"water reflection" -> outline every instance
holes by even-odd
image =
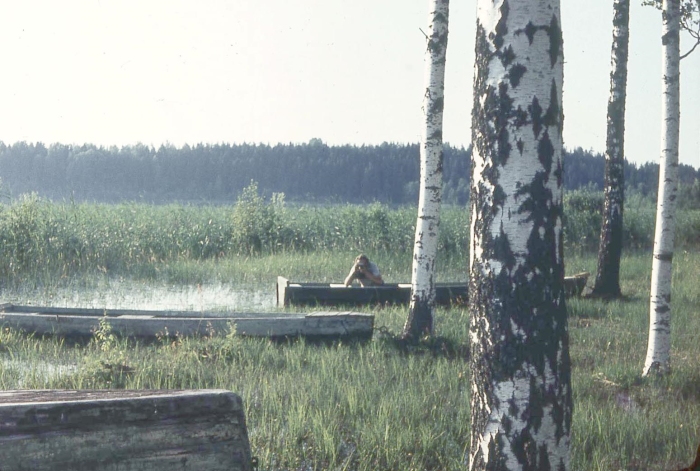
[[[33,360],[27,361],[16,358],[6,358],[0,357],[0,367],[2,370],[2,375],[6,380],[13,379],[13,389],[19,389],[30,388],[35,384],[41,384],[51,380],[51,379],[72,374],[78,369],[76,364],[55,364],[48,361],[40,360]]]
[[[39,305],[51,307],[73,307],[103,309],[173,310],[184,311],[253,311],[260,312],[271,311],[276,308],[276,298],[274,286],[234,286],[222,284],[209,284],[190,286],[178,286],[165,284],[138,282],[123,280],[113,280],[88,288],[62,287],[47,291],[37,290],[19,293],[3,292],[2,302],[20,305]]]

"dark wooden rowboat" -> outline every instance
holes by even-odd
[[[347,287],[343,284],[327,283],[304,283],[292,282],[281,276],[276,280],[277,306],[304,305],[318,305],[325,306],[348,305],[387,304],[408,304],[410,300],[411,285],[402,283],[396,284],[389,283],[379,286],[367,287],[353,286]],[[448,306],[457,303],[465,302],[467,298],[467,285],[463,283],[439,283],[436,288],[436,304]]]
[[[408,304],[410,300],[411,283],[385,284],[380,286],[362,287],[356,285],[348,287],[341,283],[315,283],[293,282],[279,275],[276,286],[276,294],[277,306],[284,307],[295,305],[299,306],[308,305],[330,306],[345,305],[394,304]],[[468,298],[468,287],[466,283],[437,283],[436,288],[436,305],[448,306],[465,304]],[[582,273],[564,278],[566,296],[579,296],[585,287],[588,277],[588,273]]]

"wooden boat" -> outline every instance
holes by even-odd
[[[42,335],[47,334],[66,336],[91,336],[100,326],[100,322],[106,320],[114,334],[122,336],[147,337],[174,335],[181,336],[227,334],[233,330],[237,335],[279,338],[303,336],[314,338],[354,337],[372,338],[374,315],[354,312],[319,312],[294,314],[290,313],[214,313],[182,311],[152,311],[21,306],[10,304],[0,304],[0,326],[6,326]]]
[[[216,390],[11,390],[0,392],[0,466],[3,471],[33,470],[38,471],[81,470],[100,470],[119,471],[190,469],[249,471],[256,468],[253,463],[245,419],[245,409],[240,396],[229,391]]]
[[[411,283],[392,284],[388,283],[380,286],[367,287],[353,286],[347,287],[341,283],[304,283],[292,282],[280,275],[277,280],[276,288],[277,306],[304,305],[320,305],[325,306],[348,305],[387,304],[408,304],[410,299]],[[436,287],[436,304],[448,306],[454,304],[464,303],[467,298],[467,285],[463,283],[439,283]]]
[[[369,287],[353,286],[348,287],[341,283],[310,283],[292,282],[284,277],[278,276],[276,286],[276,296],[277,306],[304,305],[317,305],[324,306],[382,304],[408,304],[410,300],[411,283],[387,284]],[[468,298],[468,287],[466,283],[437,283],[436,288],[436,304],[446,306],[465,304]],[[566,296],[580,296],[586,284],[589,274],[585,272],[564,278]]]

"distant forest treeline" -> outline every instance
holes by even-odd
[[[0,141],[0,175],[4,191],[14,196],[31,192],[56,200],[115,202],[132,200],[160,203],[176,201],[191,202],[232,202],[252,180],[256,181],[263,194],[284,193],[288,201],[360,203],[376,201],[389,204],[417,204],[420,145],[386,143],[375,146],[328,146],[318,139],[312,139],[309,143],[269,145],[257,144],[202,144],[179,147],[164,145],[156,148],[140,144],[118,148],[91,145],[37,144],[20,142],[8,146]],[[565,188],[572,190],[581,188],[602,189],[604,175],[604,157],[578,148],[564,154]],[[455,204],[466,204],[469,193],[470,148],[457,148],[446,145],[444,159],[444,202]],[[640,166],[628,163],[625,167],[626,187],[645,195],[655,195],[658,185],[658,164],[647,163]],[[681,164],[681,183],[687,192],[700,193],[698,170]]]

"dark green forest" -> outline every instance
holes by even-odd
[[[326,203],[357,203],[378,202],[395,205],[416,204],[418,196],[419,145],[387,143],[374,146],[329,146],[316,138],[305,144],[280,144],[272,146],[263,144],[201,144],[179,147],[164,144],[157,148],[140,144],[118,148],[89,145],[44,144],[20,142],[10,145],[0,142],[0,176],[4,193],[13,197],[32,192],[49,199],[102,202],[135,201],[158,203],[183,202],[231,203],[254,180],[263,194],[284,193],[288,201]],[[602,188],[604,176],[604,156],[577,148],[564,154],[565,188],[572,190],[583,188],[598,190]],[[469,194],[470,150],[446,145],[443,165],[444,201],[449,204],[466,204]],[[658,185],[658,164],[649,163],[638,165],[626,163],[625,180],[628,189],[646,196],[655,196]],[[700,176],[694,167],[681,165],[681,200],[687,205],[700,206]]]

